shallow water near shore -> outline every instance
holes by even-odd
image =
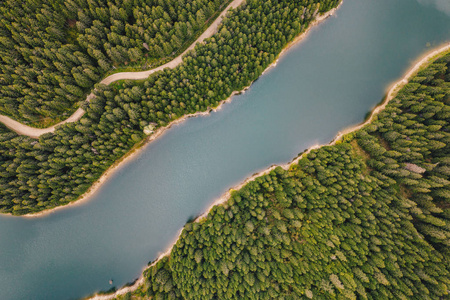
[[[310,146],[329,142],[342,129],[362,121],[367,112],[382,99],[389,84],[402,76],[418,57],[429,49],[450,40],[450,16],[432,6],[409,0],[346,0],[335,15],[311,31],[307,38],[284,54],[276,66],[255,82],[250,89],[208,116],[193,118],[173,127],[160,138],[148,145],[132,160],[128,162],[111,177],[91,200],[81,205],[58,211],[43,218],[0,217],[0,299],[75,299],[109,287],[109,280],[113,279],[115,285],[120,286],[137,278],[148,261],[152,260],[170,244],[188,219],[200,214],[217,198],[250,175],[273,164],[285,163]]]

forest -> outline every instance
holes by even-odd
[[[337,6],[338,0],[250,0],[231,11],[220,25],[218,33],[186,54],[182,64],[174,69],[167,69],[151,75],[148,79],[141,82],[124,81],[112,86],[97,85],[95,91],[96,97],[82,106],[87,112],[79,122],[63,124],[53,133],[42,135],[38,140],[15,134],[0,125],[0,212],[21,215],[36,212],[66,204],[77,199],[98,179],[105,170],[134,147],[146,140],[147,136],[143,131],[150,125],[157,129],[186,114],[208,110],[229,97],[233,91],[238,91],[251,84],[270,65],[285,46],[308,27],[316,16]],[[9,80],[6,72],[1,73],[0,82],[4,84],[21,80],[36,73],[29,69],[33,66],[20,55],[21,51],[30,54],[26,47],[16,47],[6,39],[1,40],[17,51],[17,57],[8,61],[17,67],[14,71],[9,63],[0,66],[15,74]],[[22,9],[11,1],[2,3],[2,15],[7,16],[9,11],[17,7],[24,17],[38,11],[37,7],[30,11],[37,2]],[[72,1],[53,3],[54,9],[46,9],[56,15],[61,5],[101,5],[93,1]],[[30,103],[39,102],[38,92],[17,84],[19,91],[27,93]],[[36,87],[50,94],[62,91],[47,84],[41,83],[36,83]],[[20,99],[2,96],[0,98],[6,108],[11,103],[20,103]],[[16,26],[26,26],[24,21],[0,30],[5,35]],[[71,61],[76,52],[68,51],[63,58]],[[28,113],[18,111],[15,105],[9,113],[15,111],[25,117]],[[54,35],[50,29],[42,34],[49,37]],[[2,86],[1,91],[7,93],[10,89]],[[55,102],[58,97],[53,95],[48,98]],[[20,37],[27,36],[16,29]],[[141,10],[133,5],[133,12]],[[29,34],[39,34],[37,29],[32,33],[28,30]],[[49,23],[48,19],[35,17]],[[126,8],[130,1],[123,1]],[[76,21],[77,30],[81,23]],[[45,72],[40,66],[38,72]],[[161,5],[164,1],[154,1]],[[52,80],[59,77],[51,75]],[[20,95],[11,91],[11,95]],[[101,9],[94,9],[100,14]],[[83,72],[87,77],[89,72]],[[79,89],[77,85],[69,84]],[[115,10],[111,4],[111,11]]]
[[[148,69],[159,60],[172,57],[178,50],[187,46],[214,14],[224,8],[231,1],[207,0],[150,0],[100,1],[84,0],[58,0],[49,2],[42,0],[13,1],[9,0],[0,3],[0,57],[2,61],[0,65],[0,113],[11,116],[18,120],[25,121],[31,124],[40,121],[65,119],[73,112],[75,107],[107,73],[121,67],[135,65],[141,70]]]
[[[325,146],[312,151],[286,171],[280,167],[256,179],[233,193],[225,204],[214,207],[205,218],[187,224],[169,256],[165,257],[144,272],[145,282],[136,291],[117,297],[121,300],[138,299],[377,299],[448,299],[450,284],[450,181],[449,131],[450,103],[450,52],[418,73],[371,123],[359,130],[346,135],[333,146]]]

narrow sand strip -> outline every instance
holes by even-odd
[[[169,255],[180,236],[183,228],[181,228],[171,244],[166,249],[163,253],[159,254],[156,260],[151,264],[145,267],[141,273],[141,275],[137,281],[133,285],[121,288],[112,294],[100,295],[96,295],[87,299],[92,300],[108,300],[135,290],[142,284],[144,283],[144,278],[142,273],[147,269],[155,265],[161,259]],[[316,17],[316,18],[310,25],[307,30],[296,38],[281,51],[276,61],[266,68],[263,74],[269,69],[276,65],[280,56],[286,52],[290,47],[304,39],[313,27],[333,15],[340,6],[341,6],[342,2],[339,6],[322,15]],[[269,172],[278,166],[273,166],[248,178],[238,186],[232,188],[218,199],[214,201],[212,205],[201,215],[193,222],[197,222],[206,217],[210,211],[214,206],[222,204],[229,199],[232,191],[242,188],[244,185],[258,177]],[[201,112],[190,115],[187,115],[169,124],[167,127],[161,128],[161,132],[157,132],[150,137],[149,141],[153,140],[161,135],[172,126],[181,122],[188,118],[208,114],[212,111],[216,111],[220,109],[224,103],[230,102],[233,96],[244,92],[251,86],[249,86],[240,91],[233,92],[231,96],[225,100],[221,102],[217,108],[209,110],[205,112]],[[26,215],[31,217],[39,215],[40,213],[33,215]],[[59,208],[66,208],[64,207],[59,207],[51,210],[52,211]],[[44,211],[44,214],[46,214],[51,211]],[[311,147],[308,152],[313,149]]]
[[[126,72],[116,73],[109,76],[100,81],[100,84],[108,85],[119,80],[140,80],[148,78],[152,74],[167,68],[174,68],[182,63],[183,56],[197,45],[217,32],[219,26],[223,19],[223,18],[230,9],[235,8],[242,4],[246,0],[233,0],[226,8],[195,42],[190,45],[184,52],[169,62],[165,64],[150,70],[138,72]],[[50,132],[54,132],[55,128],[63,124],[78,121],[83,116],[85,112],[82,108],[78,108],[69,118],[55,125],[45,128],[34,128],[23,124],[7,116],[0,115],[0,122],[10,129],[21,135],[26,135],[33,138],[37,138],[41,135]],[[87,96],[86,101],[88,102],[96,96],[92,93]]]
[[[128,161],[134,158],[144,149],[143,145],[147,146],[153,141],[162,135],[173,126],[177,125],[192,117],[205,116],[211,113],[220,110],[224,104],[232,101],[233,96],[243,93],[251,86],[251,84],[240,91],[235,91],[225,100],[221,101],[217,108],[210,108],[206,111],[189,114],[171,122],[167,126],[158,128],[153,134],[143,141],[139,147],[131,150],[107,169],[97,181],[93,183],[89,189],[78,199],[65,205],[64,205],[34,213],[21,216],[22,217],[43,217],[58,210],[66,209],[75,206],[84,204],[90,199],[109,178],[116,171]],[[305,38],[313,27],[334,14],[339,7],[341,6],[342,2],[339,6],[322,15],[316,17],[316,18],[310,25],[305,32],[302,33],[284,48],[277,57],[276,61],[267,67],[263,74],[268,70],[276,65],[280,57],[291,47]]]
[[[408,71],[403,78],[395,83],[390,87],[386,97],[382,104],[373,109],[369,118],[364,122],[360,124],[341,131],[330,143],[322,145],[314,145],[290,162],[282,165],[274,165],[264,170],[254,174],[246,179],[240,184],[232,188],[214,202],[202,215],[197,218],[194,222],[198,222],[206,217],[214,206],[223,204],[230,198],[233,191],[240,189],[250,182],[261,176],[266,175],[279,166],[286,170],[290,168],[291,165],[296,164],[304,157],[313,150],[325,146],[335,145],[344,135],[360,129],[371,122],[376,115],[383,110],[386,106],[395,96],[399,90],[407,84],[409,79],[413,76],[422,68],[426,66],[437,57],[449,51],[450,51],[450,43],[449,43],[429,52],[412,67]],[[113,294],[105,295],[96,295],[88,299],[93,300],[108,300],[135,290],[139,287],[138,286],[144,283],[144,278],[142,275],[132,286],[121,288]],[[154,262],[143,270],[144,271],[157,263],[162,258],[169,255],[181,234],[182,230],[180,231],[172,244],[168,247],[164,253],[160,254]]]

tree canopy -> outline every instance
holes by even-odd
[[[443,299],[448,296],[450,281],[449,178],[450,54],[448,54],[417,74],[369,125],[346,136],[335,145],[313,150],[287,171],[279,167],[267,174],[257,178],[233,194],[225,204],[213,207],[206,218],[187,224],[170,254],[144,272],[145,283],[136,290],[117,299],[137,299],[149,297],[153,299]]]
[[[126,81],[110,86],[99,85],[95,90],[96,97],[84,105],[86,113],[80,121],[62,125],[54,132],[42,136],[37,140],[12,133],[0,126],[0,212],[18,214],[31,213],[66,204],[76,199],[88,189],[114,161],[126,154],[132,147],[146,138],[144,132],[150,123],[155,130],[184,115],[218,106],[219,102],[228,98],[233,91],[240,90],[259,77],[265,68],[273,62],[284,46],[307,27],[317,14],[338,5],[336,0],[277,1],[247,0],[245,4],[230,12],[221,24],[217,33],[185,55],[183,63],[174,69],[167,69],[151,75],[148,79],[141,82]]]
[[[129,0],[121,1],[101,0],[97,1],[85,0],[58,0],[49,2],[41,0],[13,1],[7,0],[0,3],[0,57],[2,61],[0,65],[0,113],[9,115],[19,120],[31,122],[46,118],[65,119],[74,111],[74,105],[83,100],[93,87],[108,72],[116,67],[135,65],[146,69],[148,65],[166,57],[170,57],[177,51],[188,45],[214,14],[224,8],[229,1],[209,0]]]

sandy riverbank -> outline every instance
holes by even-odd
[[[296,37],[290,42],[286,45],[278,55],[274,62],[267,67],[262,73],[261,76],[268,72],[271,69],[276,66],[278,62],[282,55],[283,55],[294,46],[300,42],[307,38],[310,32],[314,27],[335,14],[336,11],[342,6],[343,2],[344,1],[341,1],[338,6],[332,9],[324,14],[316,16],[317,17],[313,20],[305,31]]]
[[[182,53],[167,63],[155,68],[146,71],[122,72],[113,74],[101,80],[99,83],[107,85],[120,80],[143,80],[147,78],[153,73],[164,70],[166,68],[172,69],[182,63],[184,55],[193,49],[194,49],[197,44],[201,43],[206,39],[214,35],[217,31],[224,17],[230,9],[233,9],[241,5],[246,0],[233,0],[220,14],[208,28]],[[46,133],[54,132],[58,126],[67,123],[78,121],[86,112],[81,108],[78,108],[69,118],[52,126],[45,128],[34,128],[21,123],[7,116],[0,114],[0,122],[13,131],[21,135],[29,136],[33,138],[37,138]],[[95,97],[94,93],[92,91],[86,98],[85,102],[88,102]]]
[[[394,99],[398,91],[408,83],[408,79],[412,77],[421,69],[427,66],[438,57],[450,51],[450,43],[447,43],[435,49],[428,52],[421,57],[417,61],[405,74],[401,79],[393,83],[389,88],[386,96],[383,102],[372,110],[369,118],[361,124],[355,125],[338,132],[334,139],[329,144],[314,145],[309,148],[300,155],[288,163],[280,165],[273,165],[268,168],[258,172],[247,178],[240,184],[232,188],[211,204],[207,211],[197,218],[195,221],[199,221],[207,216],[210,211],[214,206],[222,204],[229,199],[233,190],[238,190],[257,178],[269,173],[277,167],[281,167],[287,171],[291,165],[296,164],[304,157],[313,150],[325,146],[330,146],[334,145],[346,135],[362,128],[372,122],[375,116],[381,112],[392,99]]]
[[[206,111],[185,115],[169,123],[167,126],[158,128],[154,133],[136,146],[132,148],[129,152],[110,166],[101,176],[98,180],[94,182],[88,190],[76,200],[67,204],[35,213],[28,214],[20,216],[29,218],[44,217],[59,210],[67,209],[84,204],[89,201],[108,179],[126,163],[137,157],[150,143],[163,135],[170,128],[183,122],[189,118],[201,116],[205,116],[211,113],[220,110],[224,104],[231,102],[233,97],[236,95],[244,93],[252,84],[239,91],[233,91],[231,95],[226,99],[221,101],[217,107],[213,108],[209,108]],[[275,61],[264,70],[261,76],[276,65],[281,56],[286,53],[287,50],[304,39],[309,33],[312,28],[333,15],[342,4],[342,2],[335,8],[322,15],[316,17],[316,20],[312,21],[308,28],[291,42],[286,45],[277,57]]]
[[[206,116],[213,112],[220,110],[223,105],[231,101],[234,96],[245,92],[251,86],[247,86],[242,91],[235,91],[225,100],[221,101],[219,105],[215,108],[209,108],[208,110],[185,115],[171,122],[166,126],[160,127],[152,134],[139,143],[128,152],[121,158],[112,164],[101,176],[98,180],[94,182],[88,190],[76,200],[67,204],[35,213],[22,215],[17,217],[28,217],[26,218],[44,217],[59,210],[71,208],[86,203],[102,186],[113,174],[125,165],[125,163],[133,160],[153,141],[165,134],[169,129],[181,123],[190,118],[202,116]],[[10,213],[5,215],[11,215]]]
[[[172,122],[167,126],[159,129],[145,142],[145,146],[138,149],[143,149],[152,141],[161,136],[169,129],[173,126],[182,122],[189,118],[207,115],[213,112],[220,110],[225,103],[231,102],[234,96],[243,93],[250,88],[251,84],[240,91],[235,91],[225,100],[221,101],[218,107],[210,109],[204,112],[199,112],[184,116]],[[303,33],[298,36],[282,50],[275,61],[264,70],[261,76],[265,74],[268,70],[276,65],[280,57],[290,48],[304,39],[313,27],[333,15],[343,2],[340,2],[339,6],[316,18]],[[243,187],[244,185],[258,177],[278,167],[275,165],[263,171],[256,173],[237,186],[230,189],[223,195],[212,203],[204,213],[195,219],[195,223],[207,216],[210,211],[214,206],[222,204],[228,200],[233,190],[237,190]],[[95,295],[88,299],[93,300],[105,300],[112,299],[117,296],[122,295],[135,290],[144,282],[144,277],[141,275],[137,281],[133,285],[121,288],[112,294],[104,295]],[[166,249],[163,253],[159,254],[156,260],[152,264],[145,267],[142,272],[151,267],[164,257],[169,255],[181,234],[182,228],[174,239],[174,240]],[[133,154],[121,161],[123,162],[134,157]],[[66,207],[59,207],[51,210],[54,210]],[[311,151],[313,147],[307,151]],[[29,215],[32,217],[36,215]],[[107,175],[113,175],[111,173]]]
[[[372,122],[375,116],[382,111],[391,100],[396,96],[397,92],[407,84],[409,79],[413,76],[421,69],[425,67],[440,56],[450,51],[450,42],[443,45],[426,53],[414,63],[401,79],[393,83],[389,88],[386,96],[383,102],[372,110],[370,116],[367,120],[360,124],[350,127],[339,132],[336,136],[330,143],[321,145],[314,145],[288,163],[281,165],[273,165],[268,168],[254,174],[246,179],[238,185],[231,188],[224,194],[213,202],[205,212],[194,221],[198,222],[206,217],[214,206],[223,204],[230,198],[232,191],[240,189],[250,182],[261,176],[268,174],[277,167],[281,167],[287,171],[291,165],[296,164],[304,157],[313,150],[325,146],[335,145],[345,135],[358,130]],[[138,286],[144,282],[143,275],[131,286],[120,289],[113,294],[105,295],[97,295],[89,299],[92,300],[107,300],[112,299],[117,296],[131,292],[138,288]],[[152,266],[165,256],[169,255],[173,247],[179,238],[182,230],[180,230],[173,243],[150,265],[143,269],[144,271]],[[300,36],[296,41],[303,40]],[[307,31],[301,35],[307,34]]]

